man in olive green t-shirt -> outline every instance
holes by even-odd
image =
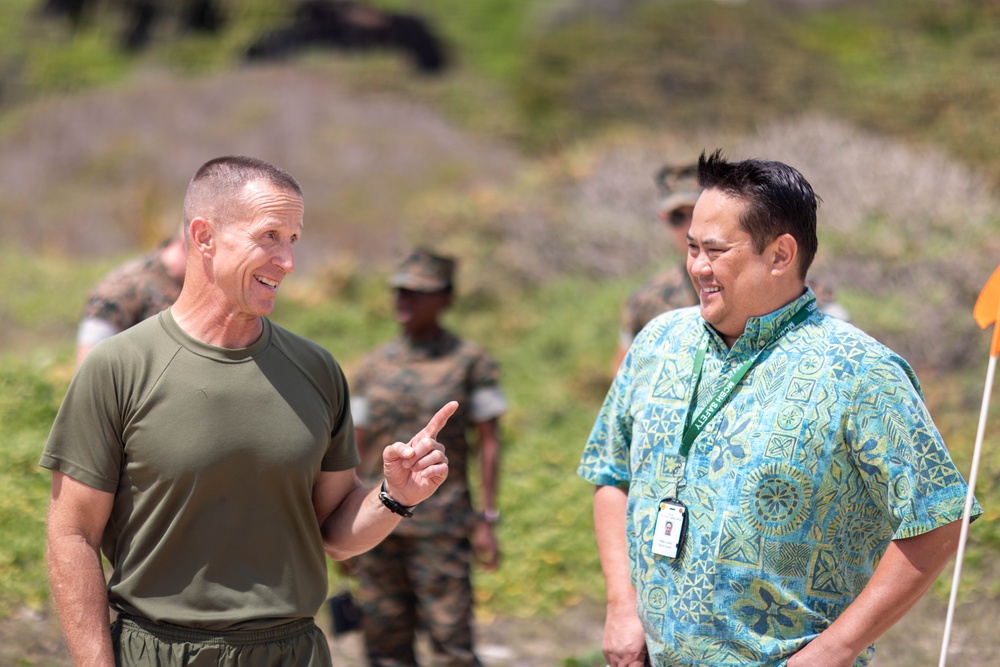
[[[355,473],[357,458],[346,382],[338,364],[324,348],[268,322],[279,284],[294,267],[293,245],[302,233],[304,209],[300,187],[288,173],[253,157],[222,157],[205,163],[192,178],[183,204],[187,271],[181,295],[169,310],[97,345],[80,366],[56,419],[40,463],[54,473],[48,524],[48,558],[53,597],[71,656],[77,665],[240,665],[275,664],[331,665],[327,643],[312,619],[327,594],[324,552],[336,560],[353,556],[375,545],[447,478],[448,460],[435,438],[457,406],[448,403],[407,443],[395,443],[384,451],[382,488],[368,492]],[[111,564],[111,579],[105,584],[100,551]],[[117,619],[109,629],[109,604]]]

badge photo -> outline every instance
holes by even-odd
[[[654,554],[671,558],[676,558],[680,552],[686,530],[686,508],[681,502],[674,499],[664,499],[659,505],[652,548]]]

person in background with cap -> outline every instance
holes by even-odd
[[[657,207],[657,215],[667,231],[679,255],[681,261],[670,268],[658,274],[647,283],[630,294],[623,308],[618,343],[612,367],[612,374],[616,372],[635,337],[648,322],[658,315],[668,311],[697,304],[697,297],[684,265],[687,249],[687,232],[690,225],[694,208],[701,190],[697,182],[697,165],[666,165],[655,174],[655,181],[660,194],[660,200]]]
[[[375,482],[383,450],[414,424],[433,414],[439,401],[458,401],[459,408],[437,436],[448,456],[450,474],[439,490],[377,547],[351,561],[351,568],[358,576],[362,624],[368,659],[372,667],[417,666],[414,644],[417,625],[427,630],[435,666],[464,667],[481,665],[474,652],[472,632],[473,600],[470,569],[473,552],[486,569],[498,567],[499,551],[494,529],[500,515],[496,504],[499,452],[498,419],[508,404],[498,383],[498,363],[479,347],[442,328],[440,318],[453,302],[455,260],[417,248],[402,262],[392,279],[400,336],[365,356],[351,384],[351,403],[363,479]],[[466,431],[476,429],[481,459],[481,512],[474,512],[468,485],[469,444]]]
[[[668,165],[659,169],[654,178],[660,197],[657,207],[657,216],[664,226],[680,256],[681,262],[658,274],[647,283],[630,294],[623,308],[619,336],[611,371],[614,376],[638,332],[656,316],[675,309],[697,305],[698,299],[684,264],[688,250],[687,234],[692,220],[693,211],[701,192],[697,179],[697,165]],[[831,285],[810,279],[807,284],[815,291],[819,309],[831,316],[850,322],[850,313],[835,300]]]

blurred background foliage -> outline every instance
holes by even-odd
[[[631,288],[662,264],[677,260],[653,217],[653,173],[664,161],[692,161],[701,150],[723,147],[731,157],[766,156],[800,167],[823,199],[817,276],[832,285],[858,325],[891,345],[918,367],[931,408],[961,470],[968,471],[989,337],[971,322],[972,303],[1000,256],[1000,133],[1000,4],[995,0],[779,0],[747,2],[608,0],[387,0],[370,3],[384,10],[420,13],[446,43],[450,67],[439,76],[418,76],[398,54],[310,51],[283,62],[249,67],[242,54],[262,32],[289,20],[295,3],[272,0],[223,1],[228,23],[214,36],[180,34],[168,20],[143,52],[127,55],[116,46],[122,19],[119,5],[105,1],[79,30],[37,14],[37,0],[5,0],[0,26],[0,259],[9,284],[0,297],[0,613],[46,601],[42,532],[49,478],[35,465],[54,413],[71,376],[73,327],[90,285],[113,264],[168,235],[177,223],[185,183],[198,164],[225,151],[254,153],[288,168],[306,188],[308,236],[299,256],[301,270],[286,282],[273,319],[329,347],[349,372],[364,352],[394,334],[385,272],[406,245],[424,242],[462,257],[458,303],[448,322],[499,357],[513,408],[504,420],[502,569],[477,577],[481,616],[546,614],[604,592],[589,517],[591,489],[575,477],[576,462],[608,383],[620,304]],[[988,516],[973,527],[965,589],[973,596],[998,597],[1000,453],[994,446],[985,457],[978,488]],[[997,442],[1000,415],[995,411],[987,442]]]

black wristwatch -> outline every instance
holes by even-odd
[[[405,518],[413,517],[412,509],[416,506],[407,506],[400,503],[388,494],[385,480],[383,480],[379,494],[379,498],[383,505],[392,512]]]

